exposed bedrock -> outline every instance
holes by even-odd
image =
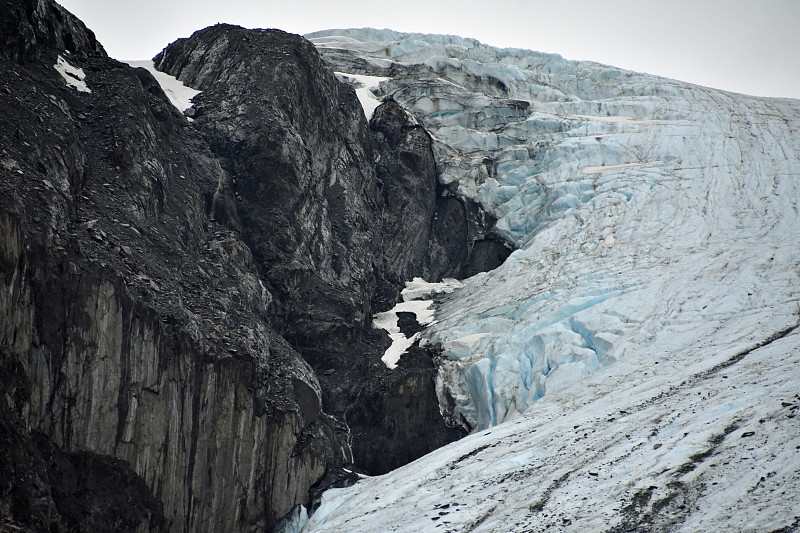
[[[237,233],[208,219],[214,192],[228,178],[204,140],[172,106],[149,74],[109,59],[96,44],[80,23],[54,3],[33,1],[0,10],[0,26],[32,28],[7,41],[0,58],[4,74],[0,95],[0,363],[2,370],[0,466],[0,518],[7,524],[35,530],[92,530],[124,500],[129,502],[118,530],[267,530],[294,505],[306,501],[308,489],[322,477],[330,457],[340,457],[333,420],[321,413],[321,393],[314,373],[292,347],[273,331],[268,318],[269,292],[261,283],[250,251]],[[87,90],[77,90],[54,68],[60,55],[74,69],[82,69]],[[117,485],[118,500],[103,488]],[[63,28],[55,39],[51,28]],[[71,42],[69,55],[61,44]]]
[[[158,67],[203,92],[195,100],[195,125],[228,170],[231,178],[215,192],[214,217],[241,233],[273,298],[270,311],[276,325],[295,346],[313,345],[322,337],[328,345],[345,348],[371,321],[368,295],[373,291],[379,257],[373,243],[381,232],[380,209],[382,200],[375,181],[367,126],[353,90],[341,83],[324,66],[311,44],[299,37],[274,30],[246,30],[236,26],[220,25],[196,32],[191,38],[177,41],[155,59]]]
[[[379,463],[359,452],[378,437],[386,440],[385,457],[424,453],[461,434],[446,429],[432,395],[429,417],[406,416],[408,422],[386,434],[381,407],[375,416],[350,420],[351,408],[378,390],[385,391],[406,379],[404,372],[421,370],[415,364],[393,374],[379,359],[388,342],[384,334],[371,329],[372,313],[390,308],[397,301],[404,282],[418,275],[431,280],[469,275],[498,265],[511,250],[492,234],[493,221],[472,202],[459,198],[439,184],[430,135],[421,127],[412,123],[404,110],[391,100],[380,106],[367,124],[353,89],[338,80],[307,41],[275,30],[249,30],[220,24],[173,43],[155,58],[158,67],[204,92],[195,98],[194,123],[231,176],[215,193],[214,212],[218,220],[243,233],[273,299],[269,311],[275,326],[317,371],[322,387],[324,409],[348,424],[357,466],[376,474],[399,465],[393,457],[377,469],[364,466]],[[435,370],[429,355],[423,365],[425,387],[433,387]],[[439,437],[425,439],[432,428]]]
[[[200,90],[192,124],[172,106],[150,73],[110,60],[89,30],[57,4],[43,0],[1,3],[0,95],[0,524],[32,530],[97,530],[101,523],[122,531],[267,531],[298,503],[307,504],[326,484],[342,482],[343,465],[374,473],[392,469],[463,434],[443,422],[434,391],[436,350],[415,348],[391,371],[379,360],[389,338],[371,326],[373,312],[394,303],[404,280],[414,277],[464,276],[495,263],[491,219],[439,186],[429,135],[389,101],[368,124],[352,88],[338,81],[306,40],[280,32],[215,26],[169,46],[157,59],[159,66]]]
[[[381,311],[387,310],[398,300],[397,288],[402,288],[402,281],[419,276],[431,281],[439,281],[444,277],[463,278],[498,267],[512,251],[509,245],[493,233],[495,220],[470,199],[456,195],[454,187],[448,187],[440,184],[430,135],[394,99],[388,98],[375,112],[370,122],[374,140],[375,166],[385,204],[383,220],[384,226],[382,249],[385,275],[375,301],[376,307]]]

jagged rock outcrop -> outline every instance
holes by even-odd
[[[375,301],[376,307],[382,311],[391,307],[398,298],[397,287],[402,287],[402,282],[417,276],[434,281],[447,277],[460,279],[498,267],[512,251],[510,246],[493,233],[495,219],[487,214],[473,201],[456,193],[456,188],[440,184],[430,134],[397,103],[390,96],[375,111],[370,123],[373,134],[376,172],[381,184],[381,190],[385,203],[383,240],[383,275]]]
[[[338,81],[324,65],[312,45],[301,38],[275,30],[251,30],[219,24],[174,43],[155,59],[158,67],[203,92],[195,100],[195,125],[229,172],[231,180],[220,187],[215,195],[214,212],[219,221],[241,232],[273,297],[271,308],[275,323],[296,347],[313,346],[321,339],[341,349],[372,321],[368,296],[374,288],[378,257],[372,241],[381,234],[380,197],[374,176],[368,129],[353,90]]]
[[[493,264],[477,241],[484,241],[493,223],[473,202],[456,197],[439,184],[431,137],[392,100],[382,104],[367,124],[353,90],[336,79],[307,41],[275,30],[250,30],[219,24],[173,43],[155,58],[157,66],[203,92],[194,101],[193,122],[228,171],[230,178],[215,194],[213,209],[217,219],[243,234],[273,298],[270,309],[274,324],[319,374],[325,410],[348,424],[357,466],[371,473],[384,472],[420,455],[464,433],[446,428],[433,393],[435,369],[427,351],[397,372],[390,372],[379,359],[388,344],[384,335],[371,329],[371,314],[394,305],[405,280],[418,276],[433,280],[446,276],[460,277],[497,266],[511,250],[498,241],[499,259]],[[406,404],[402,423],[389,423],[385,417],[397,391],[418,390],[404,385],[411,378],[426,390],[399,401]],[[374,442],[383,442],[383,458],[369,457]],[[420,396],[431,404],[422,409],[429,417],[414,416]],[[371,416],[353,416],[367,400]]]
[[[374,474],[394,468],[464,434],[443,423],[434,389],[436,348],[413,348],[393,371],[379,361],[388,337],[370,326],[373,312],[394,302],[405,278],[463,275],[492,261],[470,259],[492,225],[474,205],[447,194],[439,184],[429,135],[389,101],[369,125],[351,88],[337,80],[307,40],[281,32],[218,25],[172,44],[157,58],[160,67],[200,89],[190,122],[172,106],[150,73],[109,59],[90,31],[67,11],[47,0],[0,3],[0,69],[0,336],[0,518],[6,525],[34,530],[94,530],[112,523],[118,531],[269,531],[295,504],[307,504],[327,484],[348,482],[343,464]]]
[[[40,2],[4,0],[0,4],[0,13],[4,14],[0,20],[0,33],[2,40],[0,55],[6,59],[16,62],[29,62],[47,55],[47,51],[58,50],[70,53],[76,53],[84,57],[94,54],[105,55],[93,32],[87,28],[82,22],[67,12],[57,4],[50,2]]]
[[[51,2],[34,1],[2,6],[2,28],[23,28],[5,40],[2,56],[0,186],[0,365],[3,377],[0,399],[6,451],[23,442],[32,471],[12,467],[16,456],[4,454],[0,491],[4,520],[35,529],[70,527],[73,517],[62,508],[77,493],[94,517],[116,506],[94,498],[88,490],[65,491],[53,478],[70,474],[66,465],[78,464],[90,481],[75,482],[90,487],[137,475],[158,503],[121,528],[132,530],[269,530],[280,515],[306,499],[309,487],[322,478],[328,455],[339,456],[331,420],[320,412],[320,388],[311,368],[271,327],[267,311],[271,294],[261,283],[251,253],[240,235],[208,217],[215,192],[228,178],[203,139],[171,105],[149,73],[110,60],[79,21]],[[85,91],[74,88],[54,67],[60,58],[84,77]],[[47,466],[52,449],[65,458]],[[80,519],[80,528],[91,531],[91,522]],[[127,482],[122,491],[140,490]]]

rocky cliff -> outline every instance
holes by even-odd
[[[352,88],[338,81],[306,40],[284,33],[219,25],[172,44],[155,59],[159,67],[200,90],[189,120],[172,106],[150,73],[110,59],[89,29],[58,5],[46,0],[0,2],[0,123],[0,524],[25,530],[268,531],[296,504],[305,503],[323,486],[342,481],[345,466],[372,473],[390,470],[464,433],[444,425],[433,388],[435,349],[415,348],[390,372],[379,359],[389,339],[370,325],[373,312],[392,305],[404,280],[419,275],[434,279],[494,266],[506,254],[504,245],[486,255],[474,242],[491,232],[493,221],[439,185],[430,136],[394,102],[386,102],[368,124]]]

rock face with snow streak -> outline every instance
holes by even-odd
[[[352,443],[356,464],[372,473],[384,472],[463,434],[446,428],[430,394],[435,373],[430,357],[392,375],[379,361],[386,339],[371,327],[373,308],[392,307],[405,280],[417,275],[436,280],[444,275],[459,275],[470,262],[472,240],[489,231],[492,220],[473,205],[470,214],[459,199],[442,199],[429,136],[420,126],[409,123],[405,112],[389,103],[376,109],[370,123],[366,122],[353,90],[326,68],[309,42],[282,32],[217,25],[171,44],[155,59],[157,66],[203,92],[194,99],[194,123],[231,176],[215,193],[212,209],[217,220],[243,235],[270,295],[270,315],[274,326],[303,356],[319,374],[325,410],[341,419]],[[424,417],[412,415],[416,407],[390,409],[383,404],[419,405],[420,397],[432,402]],[[508,255],[508,247],[498,241],[501,259]],[[366,453],[379,442],[383,455]],[[410,393],[404,400],[391,390]],[[481,259],[479,269],[492,262]],[[439,215],[453,210],[457,216]]]
[[[800,101],[749,97],[525,50],[498,50],[469,39],[368,30],[335,30],[308,35],[336,71],[389,78],[376,89],[376,96],[394,99],[431,133],[441,178],[457,195],[472,198],[497,219],[498,233],[520,247],[497,270],[473,277],[441,302],[426,336],[444,347],[441,392],[455,398],[454,409],[472,428],[486,430],[387,476],[331,495],[305,531],[377,530],[524,531],[543,529],[610,531],[675,529],[792,530],[800,525],[800,507],[788,496],[800,490],[800,455],[795,422],[800,284]]]

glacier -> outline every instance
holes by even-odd
[[[800,173],[800,103],[794,100],[747,97],[593,63],[565,61],[560,56],[513,49],[497,49],[461,37],[396,33],[388,30],[333,30],[308,35],[328,61],[334,61],[338,70],[386,78],[371,89],[378,97],[392,97],[432,134],[442,182],[458,184],[458,193],[473,198],[498,219],[497,231],[520,248],[495,272],[475,276],[436,310],[436,322],[427,333],[428,338],[443,345],[446,355],[439,388],[456,399],[456,408],[474,429],[486,428],[521,414],[548,391],[562,388],[630,353],[671,353],[703,342],[725,346],[743,339],[763,336],[798,317],[798,177]]]
[[[475,433],[396,471],[327,493],[303,531],[537,531],[541,529],[615,531],[659,529],[767,531],[800,528],[800,431],[795,414],[800,405],[800,100],[749,97],[550,54],[492,47],[462,37],[400,33],[389,30],[328,30],[307,35],[337,73],[381,79],[368,89],[376,99],[392,98],[431,133],[441,180],[497,218],[497,231],[518,248],[498,269],[472,277],[450,293],[438,296],[434,319],[422,336],[444,348],[437,386],[444,410],[449,404]]]
[[[423,531],[527,533],[544,530],[610,532],[633,531],[795,531],[800,525],[800,502],[795,498],[800,484],[800,433],[795,415],[800,406],[798,366],[800,362],[800,334],[796,331],[750,351],[739,361],[735,360],[746,351],[717,353],[703,346],[656,361],[642,354],[631,355],[582,379],[579,386],[549,392],[531,409],[514,420],[471,435],[385,475],[364,480],[349,488],[328,490],[302,532],[418,532]]]

